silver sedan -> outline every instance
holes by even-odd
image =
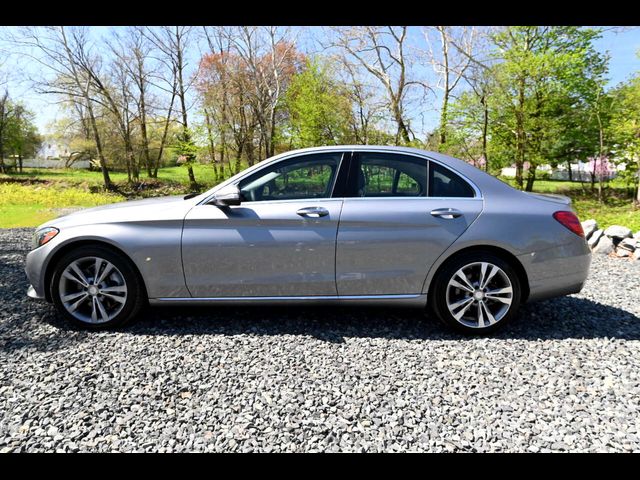
[[[260,162],[199,196],[159,198],[126,202],[88,209],[53,220],[38,228],[25,267],[30,283],[29,296],[50,301],[72,322],[91,329],[118,327],[131,319],[146,305],[246,303],[279,304],[329,303],[410,306],[428,310],[449,326],[470,334],[491,332],[513,319],[520,303],[580,292],[592,259],[579,222],[566,197],[521,192],[460,160],[433,152],[401,147],[337,146],[292,151]]]

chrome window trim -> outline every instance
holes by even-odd
[[[246,175],[243,175],[231,184],[233,185],[237,185],[248,176],[258,173],[267,168],[271,167],[275,164],[292,159],[293,158],[325,153],[323,151],[311,152],[292,152],[289,154],[275,160],[267,163],[263,166],[254,170],[248,171]],[[342,154],[339,162],[338,162],[336,174],[332,181],[331,194],[329,197],[321,197],[305,199],[291,199],[275,200],[278,201],[287,201],[304,200],[308,201],[317,200],[324,200],[336,198],[332,196],[335,189],[336,183],[346,155],[352,155],[352,151],[348,149],[341,150],[337,149],[335,150],[329,150],[329,152],[339,152]],[[214,192],[196,204],[197,205],[207,204],[214,197],[215,193]],[[241,203],[253,204],[267,202],[271,202],[274,200],[261,200],[259,201],[247,201]],[[221,182],[221,185],[226,182]]]
[[[327,150],[342,152],[342,157],[338,167],[338,173],[345,159],[345,153],[350,155],[349,162],[354,153],[365,153],[369,152],[382,153],[390,153],[411,156],[433,162],[461,177],[464,180],[473,188],[475,197],[431,197],[427,196],[411,197],[345,197],[343,198],[382,199],[406,199],[410,198],[417,199],[470,200],[483,200],[484,198],[481,191],[477,185],[464,174],[454,169],[426,154],[421,154],[414,152],[399,151],[372,147],[374,148]],[[322,154],[324,150],[315,152],[311,151],[305,152],[292,152],[272,162],[269,162],[262,167],[251,171],[236,180],[233,184],[238,185],[247,175],[252,175],[272,166],[275,162],[279,162],[300,156],[315,154]],[[285,201],[304,200],[308,201],[319,200],[324,200],[344,197],[326,197],[311,199],[277,200],[278,201]],[[197,205],[207,204],[215,196],[215,192],[196,204]],[[273,200],[264,200],[262,201],[248,201],[242,203],[252,204],[268,202],[273,202]],[[334,190],[338,175],[335,176],[332,194]],[[427,166],[427,180],[431,170]],[[427,194],[429,193],[427,184]]]
[[[456,174],[462,178],[473,188],[475,195],[474,197],[428,197],[430,196],[422,197],[423,196],[413,198],[461,199],[483,199],[482,193],[478,186],[464,174],[425,154],[421,154],[412,152],[396,151],[385,149],[368,148],[364,149],[352,150],[352,152],[365,152],[387,153],[391,152],[395,154],[411,156],[431,161]],[[383,197],[386,198],[410,198],[408,197]],[[359,197],[363,199],[367,197]],[[382,196],[377,198],[383,198]]]

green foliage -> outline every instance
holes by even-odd
[[[292,146],[299,148],[332,144],[348,143],[349,129],[348,120],[351,114],[351,103],[345,87],[337,82],[331,74],[332,68],[331,64],[314,59],[308,61],[304,70],[294,76],[285,96],[285,101],[289,115],[289,123],[291,142]]]
[[[175,142],[172,145],[178,157],[178,163],[194,163],[200,150],[193,140],[193,132],[189,129],[184,129],[180,134],[176,136]]]
[[[12,114],[6,127],[6,134],[5,147],[8,152],[15,156],[19,156],[22,158],[34,156],[42,143],[42,139],[38,132],[34,122],[34,113],[25,108],[23,104],[18,103],[13,106]]]
[[[611,92],[612,102],[612,110],[609,131],[612,140],[614,153],[619,163],[625,163],[625,170],[620,172],[628,184],[634,185],[638,189],[640,169],[640,76],[636,76],[625,83],[620,85]],[[640,193],[636,193],[636,197],[640,202]]]
[[[534,168],[541,163],[555,163],[585,159],[599,148],[599,126],[597,119],[606,124],[601,111],[606,110],[605,97],[602,92],[608,59],[595,50],[592,41],[600,36],[597,29],[569,26],[547,27],[525,26],[505,27],[490,36],[496,49],[493,63],[478,74],[484,76],[479,83],[482,87],[461,94],[451,108],[452,123],[456,130],[448,139],[447,151],[470,160],[478,159],[483,154],[482,133],[485,110],[488,115],[488,125],[486,154],[492,171],[514,163],[522,169],[526,162]]]

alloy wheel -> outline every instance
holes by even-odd
[[[59,281],[59,294],[62,305],[73,317],[85,323],[98,324],[105,323],[113,319],[122,311],[127,299],[127,285],[124,277],[116,266],[103,258],[91,256],[77,259],[69,263],[63,271]]]
[[[446,291],[446,301],[449,311],[456,321],[467,327],[480,329],[488,327],[497,323],[506,315],[512,305],[513,297],[513,286],[507,274],[499,267],[489,262],[474,262],[466,265],[455,272],[448,283]]]

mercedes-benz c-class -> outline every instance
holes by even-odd
[[[119,327],[131,319],[146,305],[243,303],[290,304],[330,303],[408,306],[430,311],[447,325],[470,334],[492,332],[512,319],[521,303],[580,292],[588,273],[591,256],[579,221],[566,197],[522,192],[463,161],[441,154],[405,147],[335,146],[290,151],[257,164],[201,194],[130,201],[84,210],[50,221],[38,228],[26,264],[30,297],[53,302],[61,314],[77,324],[92,329]]]

